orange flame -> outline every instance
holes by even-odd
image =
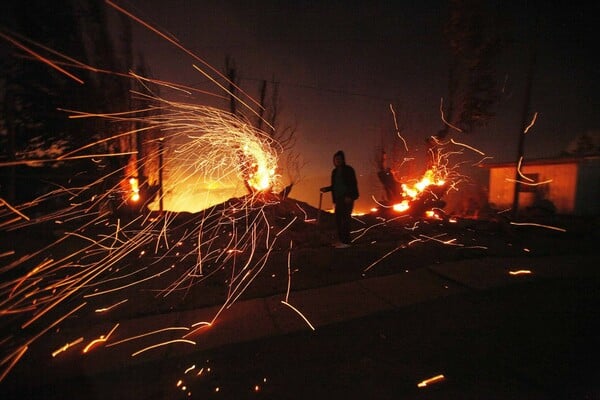
[[[130,178],[129,181],[131,188],[131,193],[130,197],[131,201],[136,202],[140,201],[139,186],[139,182],[137,178]]]
[[[442,186],[447,182],[437,174],[435,169],[431,168],[426,171],[420,180],[413,184],[402,184],[402,197],[405,199],[393,205],[393,209],[398,212],[404,212],[410,208],[410,202],[417,198],[431,186]]]

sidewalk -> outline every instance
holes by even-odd
[[[85,356],[67,352],[53,359],[23,359],[7,379],[8,398],[112,398],[204,398],[209,395],[225,398],[329,398],[335,395],[351,398],[420,398],[426,394],[428,398],[553,398],[552,392],[559,381],[566,394],[576,389],[588,397],[561,397],[566,398],[598,398],[597,384],[589,382],[585,378],[600,378],[598,367],[591,354],[597,352],[598,341],[589,328],[597,314],[599,276],[596,256],[585,254],[534,258],[484,258],[440,264],[389,276],[372,278],[320,288],[291,292],[285,305],[286,293],[237,302],[220,313],[214,324],[188,336],[183,329],[201,321],[211,321],[219,312],[219,306],[184,312],[176,312],[120,322],[111,339],[112,343],[166,327],[172,329],[112,346],[100,346]],[[86,337],[98,337],[111,331],[115,324],[89,327]],[[417,389],[418,382],[441,374],[444,380],[424,389]],[[131,355],[140,350],[170,340],[176,342]],[[587,358],[583,348],[590,349],[587,366],[577,364]],[[532,273],[510,274],[524,269]]]

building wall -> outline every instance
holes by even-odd
[[[542,194],[555,205],[557,213],[570,214],[575,211],[575,197],[577,185],[577,173],[578,167],[576,163],[566,163],[564,164],[554,164],[523,166],[520,171],[527,175],[537,174],[537,182],[549,181],[549,183],[535,186],[521,185],[521,192],[519,198],[519,208],[526,207],[532,205],[537,191]],[[511,208],[513,202],[516,168],[510,166],[490,167],[490,179],[489,202],[501,209]]]
[[[578,178],[578,185],[575,206],[575,213],[579,215],[596,216],[600,215],[600,158],[586,159],[579,165]]]

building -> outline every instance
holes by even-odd
[[[519,211],[542,204],[551,204],[557,214],[563,214],[585,216],[600,216],[600,155],[569,157],[546,159],[523,160],[519,169],[519,180],[520,184],[519,197]],[[512,207],[514,198],[515,182],[517,175],[517,163],[507,163],[487,164],[483,166],[489,169],[489,189],[488,200],[490,204],[497,209],[508,209]]]

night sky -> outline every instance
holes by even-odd
[[[374,157],[382,138],[393,139],[393,117],[388,105],[393,102],[412,158],[419,160],[424,156],[423,139],[442,128],[439,111],[440,99],[447,94],[448,56],[442,32],[448,10],[446,1],[424,1],[409,5],[394,5],[386,0],[353,5],[342,2],[293,2],[259,1],[250,6],[244,2],[176,1],[137,1],[120,3],[138,16],[172,35],[185,47],[219,70],[223,71],[226,55],[235,59],[241,87],[257,99],[261,79],[279,81],[285,121],[296,127],[297,149],[304,161],[303,177],[291,196],[314,204],[318,199],[318,187],[327,184],[333,153],[341,148],[346,152],[348,162],[358,171],[362,200],[369,202],[371,195],[380,196]],[[515,161],[524,104],[524,91],[536,12],[539,16],[539,36],[530,110],[539,114],[536,125],[526,139],[525,156],[531,158],[557,155],[575,136],[599,128],[598,79],[592,58],[596,52],[592,24],[597,6],[565,4],[561,6],[507,5],[489,2],[488,6],[511,22],[514,42],[499,58],[496,70],[504,88],[503,96],[496,109],[497,117],[485,128],[471,134],[454,137],[479,149],[498,161]],[[161,79],[192,85],[219,93],[219,89],[191,67],[197,61],[139,25],[135,27],[136,48],[144,54],[154,76]]]
[[[333,152],[344,149],[348,163],[357,171],[361,196],[357,207],[364,210],[374,205],[370,197],[381,198],[382,190],[376,176],[375,154],[382,142],[403,147],[395,133],[391,103],[409,150],[401,156],[412,159],[411,174],[424,172],[425,138],[436,134],[443,126],[439,113],[440,100],[448,95],[449,52],[443,30],[448,17],[448,1],[423,1],[403,4],[386,1],[373,1],[350,5],[342,1],[307,2],[258,1],[250,3],[242,1],[124,0],[116,3],[173,38],[218,71],[224,71],[226,56],[234,59],[240,87],[257,100],[262,79],[279,83],[281,108],[280,124],[295,128],[296,145],[293,150],[301,156],[301,178],[291,193],[292,197],[316,205],[319,198],[318,188],[328,184]],[[494,162],[516,161],[518,137],[522,125],[526,82],[533,47],[537,56],[534,70],[529,114],[538,113],[537,122],[525,139],[525,159],[559,155],[577,135],[600,130],[599,80],[597,75],[595,29],[598,5],[573,2],[549,5],[544,2],[528,2],[521,4],[492,0],[484,2],[492,14],[499,18],[511,35],[511,42],[494,62],[496,77],[503,90],[495,108],[496,116],[487,126],[468,134],[451,134],[453,139],[477,148]],[[194,68],[193,63],[210,70],[171,43],[134,21],[134,52],[144,55],[151,77],[195,87],[221,95],[226,94]],[[170,99],[229,109],[228,101],[200,95],[186,97],[164,90],[161,95]],[[486,172],[480,168],[463,171],[476,180],[485,179]],[[107,3],[107,12],[112,21],[117,21],[121,14]],[[482,157],[472,152],[472,162]],[[325,209],[330,206],[329,197],[325,196]]]

